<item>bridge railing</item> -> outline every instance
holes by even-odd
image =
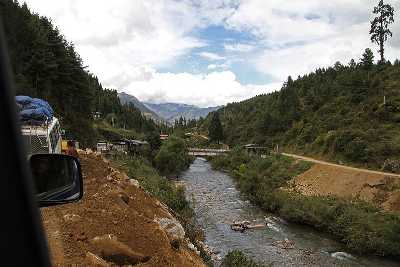
[[[231,150],[223,149],[210,149],[194,148],[189,148],[188,151],[191,152],[208,152],[212,153],[210,152],[217,153],[226,153],[230,151]]]

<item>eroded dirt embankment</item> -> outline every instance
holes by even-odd
[[[101,156],[90,153],[80,155],[84,178],[84,196],[82,200],[76,203],[42,209],[42,214],[44,226],[47,233],[52,259],[54,266],[129,266],[139,264],[136,266],[204,266],[202,259],[198,255],[196,249],[192,250],[187,248],[192,246],[184,236],[184,230],[171,214],[167,207],[144,191],[138,184],[136,180],[132,180],[123,173],[110,167],[108,163]]]
[[[291,182],[292,189],[308,196],[337,196],[343,198],[358,198],[378,205],[388,211],[400,211],[400,178],[381,173],[377,173],[359,170],[352,168],[348,168],[335,165],[316,163],[309,170],[298,176]]]

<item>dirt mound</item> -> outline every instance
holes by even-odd
[[[400,211],[400,178],[377,173],[360,171],[354,169],[331,165],[321,164],[316,163],[309,170],[295,178],[291,183],[292,189],[309,196],[336,196],[346,198],[359,198],[376,204],[389,211]]]
[[[47,233],[52,260],[54,266],[129,266],[137,264],[141,266],[204,266],[202,260],[195,252],[187,247],[193,247],[182,234],[178,237],[172,235],[161,226],[159,222],[168,220],[178,223],[164,205],[152,197],[139,187],[137,181],[131,180],[125,174],[114,169],[100,156],[93,153],[81,154],[81,162],[84,175],[84,198],[77,203],[42,209],[43,222]]]

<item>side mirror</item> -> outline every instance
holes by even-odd
[[[80,163],[75,157],[61,154],[35,154],[30,157],[29,161],[36,192],[36,196],[40,207],[43,207],[68,203],[77,201],[81,199],[83,195],[83,182]]]

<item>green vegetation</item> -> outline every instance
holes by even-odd
[[[236,250],[233,251],[229,252],[225,257],[223,261],[221,266],[224,267],[261,267],[266,266],[255,262],[244,254],[243,252]]]
[[[258,96],[242,102],[229,104],[218,111],[224,131],[224,142],[231,146],[252,143],[272,147],[279,144],[281,148],[287,151],[316,156],[335,161],[378,169],[382,168],[386,160],[397,161],[400,157],[400,61],[396,61],[393,65],[389,62],[377,65],[373,64],[373,53],[368,48],[358,64],[353,60],[346,66],[338,62],[332,67],[319,69],[314,72],[294,80],[290,77],[279,92]],[[204,122],[203,130],[208,127],[212,114]]]
[[[356,200],[347,200],[330,197],[308,197],[286,190],[282,190],[293,177],[305,171],[310,167],[309,163],[295,161],[287,157],[276,155],[268,156],[264,159],[250,156],[240,149],[236,148],[227,156],[223,156],[213,159],[212,164],[214,168],[229,171],[236,181],[238,189],[252,202],[266,210],[277,214],[290,221],[311,226],[334,235],[349,248],[359,253],[372,253],[384,256],[400,257],[400,214],[384,212],[370,204]]]
[[[188,155],[186,145],[184,140],[175,136],[171,136],[168,140],[162,144],[159,151],[155,157],[154,162],[155,160],[155,165],[162,175],[168,176],[172,175],[176,175],[188,168],[192,160]]]
[[[145,189],[152,195],[163,202],[181,217],[184,218],[189,218],[193,216],[193,211],[185,198],[183,187],[176,187],[168,180],[160,176],[156,169],[152,168],[151,162],[144,158],[127,156],[125,155],[119,155],[112,158],[112,161],[125,171],[128,175],[130,177],[138,180],[141,185]]]
[[[97,141],[95,137],[101,138],[103,132],[96,132],[93,126],[93,112],[101,112],[102,118],[114,128],[122,128],[139,132],[145,132],[154,131],[157,127],[154,122],[143,117],[140,112],[132,105],[121,105],[116,90],[104,89],[95,76],[88,72],[72,43],[68,42],[48,18],[40,16],[31,12],[25,3],[21,5],[16,1],[8,0],[0,0],[0,16],[3,20],[7,43],[9,50],[9,55],[16,85],[16,94],[27,95],[44,99],[48,101],[55,111],[55,115],[60,119],[62,127],[66,130],[67,138],[77,139],[84,146],[93,146]]]

